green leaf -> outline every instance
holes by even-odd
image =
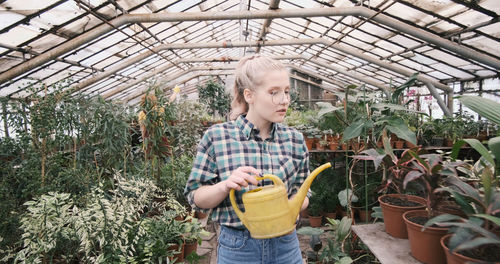
[[[435,224],[439,224],[444,222],[453,221],[457,220],[458,221],[462,220],[462,218],[458,216],[449,214],[441,214],[443,215],[439,215],[433,218],[428,220],[423,227],[424,227],[424,229]]]
[[[352,261],[351,257],[343,257],[337,262],[335,263],[338,264],[349,264],[353,263],[353,259]]]
[[[338,110],[343,109],[340,107],[336,107],[331,104],[332,103],[320,102],[315,103],[317,104],[320,109],[318,113],[318,117],[320,117],[328,113]]]
[[[376,170],[380,164],[385,156],[387,155],[385,153],[381,154],[375,149],[369,149],[361,152],[362,154],[366,154],[366,156],[358,155],[354,155],[353,157],[354,159],[365,160],[371,160],[375,163],[374,164]]]
[[[448,186],[452,186],[458,188],[457,192],[459,192],[463,195],[466,195],[471,197],[479,201],[481,200],[478,190],[477,190],[468,184],[456,177],[449,177],[445,180]]]
[[[418,73],[415,73],[411,76],[410,76],[408,80],[404,83],[395,89],[392,95],[392,102],[394,103],[398,102],[398,99],[402,92],[407,88],[413,85],[417,80]]]
[[[347,206],[349,197],[350,197],[351,202],[356,202],[358,201],[358,197],[350,190],[352,189],[345,189],[341,191],[340,191],[337,196],[338,196],[340,204],[344,207],[346,207]]]
[[[419,177],[423,175],[423,173],[422,172],[413,170],[413,171],[408,172],[404,179],[403,186],[403,188],[407,189],[406,188],[406,187],[408,183],[409,182],[419,178]]]
[[[389,123],[386,127],[389,131],[395,134],[401,139],[405,140],[415,145],[417,144],[416,136],[414,132],[410,130],[408,126],[401,118],[397,118],[388,122]]]
[[[408,153],[417,160],[419,164],[425,168],[427,172],[431,172],[429,171],[431,170],[428,163],[424,160],[415,152],[411,150],[409,150]]]
[[[385,153],[390,156],[394,164],[395,162],[395,165],[398,161],[398,160],[394,154],[388,137],[386,129],[385,128],[382,132],[382,140],[384,148]]]
[[[455,160],[458,155],[459,148],[464,144],[459,144],[459,142],[464,142],[468,144],[473,148],[487,160],[490,164],[495,165],[493,157],[489,152],[488,150],[479,140],[475,139],[462,139],[455,143],[451,156]]]
[[[349,233],[351,228],[352,220],[346,216],[345,216],[341,219],[337,233],[338,237],[338,240],[341,241],[345,239],[345,237],[347,237]]]
[[[458,251],[470,249],[478,247],[485,244],[500,244],[500,241],[490,238],[483,237],[480,237],[473,239],[460,244],[455,250]]]
[[[364,120],[360,119],[354,122],[345,129],[343,133],[342,141],[346,142],[350,139],[355,138],[361,136],[362,133],[364,129],[368,129],[372,127],[374,123],[370,120]]]
[[[485,98],[478,96],[457,96],[458,100],[466,106],[480,115],[486,118],[490,121],[500,126],[500,103],[494,101],[490,99]]]
[[[297,234],[304,235],[309,235],[313,236],[314,235],[320,235],[325,231],[319,228],[315,228],[307,226],[308,227],[302,227],[297,230]]]
[[[500,136],[498,137],[496,137],[489,139],[488,144],[488,146],[497,162],[496,165],[496,166],[500,166]]]
[[[458,246],[465,241],[469,241],[476,235],[469,229],[461,227],[460,227],[456,229],[456,230],[450,238],[447,245],[450,251],[454,251],[456,248]]]
[[[474,216],[482,218],[490,221],[494,223],[498,226],[500,226],[500,219],[499,217],[491,216],[493,215],[481,214],[474,214]]]
[[[475,211],[474,209],[463,195],[456,191],[448,187],[444,187],[436,189],[436,192],[442,191],[446,191],[450,193],[456,202],[461,208],[461,209],[465,214],[470,215],[475,213]]]

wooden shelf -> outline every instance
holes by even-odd
[[[310,153],[345,153],[345,150],[322,150],[312,149],[314,150],[309,150]],[[438,147],[432,146],[426,146],[428,147],[423,147],[423,149],[430,150],[451,150],[452,148],[453,147],[441,146],[436,146]],[[406,150],[406,148],[404,149],[392,149],[395,151],[399,151]],[[463,147],[460,149],[468,149],[471,147]],[[353,152],[352,150],[348,150],[348,152]]]
[[[352,226],[352,230],[356,233],[361,240],[377,258],[382,264],[404,263],[407,264],[420,264],[420,262],[411,256],[410,251],[409,239],[403,239],[395,238],[387,234],[385,231],[384,223],[376,223],[374,224],[370,224],[356,225]]]

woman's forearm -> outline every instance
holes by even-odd
[[[227,196],[229,192],[226,189],[224,182],[220,182],[214,185],[206,185],[199,188],[195,191],[194,196],[194,201],[196,205],[201,208],[207,209],[214,208],[222,202]]]

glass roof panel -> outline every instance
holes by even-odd
[[[190,12],[236,10],[268,10],[269,1],[259,0],[250,1],[220,0],[197,1],[193,0],[123,0],[107,1],[103,0],[81,1],[10,0],[0,3],[0,75],[18,64],[24,66],[32,57],[58,50],[58,45],[69,42],[94,28],[123,14],[123,10],[131,14]],[[7,95],[26,86],[21,84],[26,78],[41,79],[49,83],[62,79],[69,74],[78,82],[92,77],[92,66],[98,69],[106,69],[126,63],[129,59],[149,51],[145,46],[152,48],[160,45],[158,39],[164,43],[202,43],[220,41],[255,41],[265,19],[243,19],[239,20],[172,22],[150,22],[121,25],[120,28],[132,38],[114,29],[84,43],[35,67],[25,71],[12,78],[13,82],[0,84],[0,94]],[[499,70],[479,62],[473,57],[467,58],[419,39],[410,32],[403,33],[364,17],[347,16],[343,17],[274,18],[265,39],[270,40],[319,37],[324,34],[325,39],[353,48],[366,55],[378,58],[391,58],[386,62],[400,68],[425,72],[442,82],[499,76]],[[339,0],[326,3],[318,0],[296,1],[282,0],[279,5],[280,9],[317,8],[330,6],[368,8],[382,15],[389,15],[411,29],[415,24],[427,31],[433,31],[452,38],[460,47],[486,54],[493,54],[492,59],[500,58],[499,41],[500,33],[499,22],[487,25],[500,11],[498,0],[483,0],[479,4],[487,13],[450,0],[379,0],[363,1],[359,7],[359,1]],[[209,49],[194,49],[162,50],[161,56],[153,55],[81,90],[88,94],[109,90],[132,77],[142,79],[152,70],[183,58],[204,57],[241,56],[247,48],[223,48]],[[379,66],[368,63],[349,54],[340,53],[333,48],[319,45],[263,46],[261,52],[267,54],[298,54],[314,56],[314,60],[326,61],[340,68],[355,68],[355,72],[361,76],[373,76],[374,81],[385,82],[390,78],[405,81],[400,75]],[[317,72],[331,75],[335,80],[359,83],[352,78],[323,69],[311,62],[299,60],[294,63],[313,68]],[[157,76],[164,78],[181,71],[175,66]],[[221,65],[206,63],[181,64],[183,71],[195,65]],[[145,82],[127,89],[126,93],[146,87]],[[30,14],[37,14],[25,23],[16,23]],[[464,26],[476,28],[457,35],[457,30],[462,30]],[[245,37],[241,31],[247,29],[250,34]],[[96,9],[94,14],[88,12],[89,7]],[[187,79],[185,75],[180,81]]]

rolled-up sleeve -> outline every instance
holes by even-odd
[[[218,176],[216,163],[214,157],[214,152],[210,132],[206,131],[199,144],[197,150],[197,152],[189,178],[188,178],[184,192],[188,202],[193,209],[197,211],[205,212],[205,213],[209,211],[209,209],[200,208],[195,204],[194,199],[194,192],[202,186],[215,184],[218,180]]]

